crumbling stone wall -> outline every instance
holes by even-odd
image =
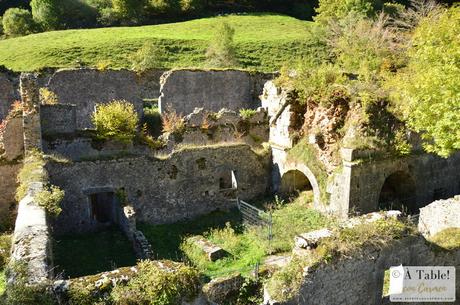
[[[292,301],[278,304],[306,304],[326,305],[335,304],[359,305],[363,304],[379,305],[384,302],[382,298],[384,272],[393,266],[403,265],[408,266],[458,266],[460,259],[460,250],[449,252],[436,253],[432,251],[423,237],[417,236],[394,241],[381,250],[365,249],[353,256],[341,259],[337,262],[321,265],[320,267],[308,270],[304,273],[303,282],[298,296]],[[456,281],[457,297],[460,282]],[[460,271],[457,267],[456,277],[460,277]]]
[[[56,232],[61,233],[90,230],[97,225],[91,214],[90,202],[85,190],[97,187],[107,187],[114,190],[124,188],[129,202],[135,209],[137,221],[157,224],[173,222],[202,215],[218,209],[227,209],[233,204],[228,199],[235,198],[236,194],[232,191],[221,188],[220,180],[228,177],[233,169],[236,173],[239,186],[239,197],[248,199],[264,194],[268,185],[269,155],[262,156],[255,154],[248,145],[220,145],[197,148],[190,148],[177,151],[165,159],[151,158],[146,156],[103,161],[104,160],[67,163],[49,163],[47,167],[52,184],[61,187],[66,193],[63,203],[63,211],[55,223]]]
[[[268,117],[265,111],[261,108],[250,117],[246,118],[242,117],[238,112],[223,109],[217,113],[206,111],[202,108],[196,108],[194,112],[185,117],[184,124],[184,130],[180,135],[167,133],[161,136],[166,143],[166,148],[163,150],[169,152],[179,145],[211,145],[219,143],[233,143],[238,142],[248,144],[253,147],[261,147],[261,144],[268,141]]]
[[[125,100],[133,104],[137,112],[142,116],[142,99],[139,94],[140,87],[135,73],[126,70],[114,71],[101,71],[93,69],[84,69],[80,70],[59,70],[51,77],[48,83],[48,89],[56,94],[60,104],[72,104],[76,105],[77,121],[77,125],[80,129],[92,127],[91,116],[97,103],[105,103],[117,99]]]
[[[428,205],[420,210],[420,214],[418,227],[420,232],[426,236],[431,236],[444,230],[450,228],[460,228],[460,196],[456,196],[456,197],[444,200],[436,201]]]
[[[11,104],[16,100],[19,99],[18,88],[18,84],[19,80],[16,74],[5,69],[0,70],[0,122],[5,119],[9,112]]]
[[[257,97],[262,93],[263,83],[267,80],[273,78],[273,75],[254,73],[238,70],[211,70],[207,71],[199,70],[174,70],[164,73],[161,79],[161,86],[159,103],[161,112],[164,112],[169,107],[179,113],[186,115],[193,112],[195,108],[203,108],[207,110],[216,112],[224,108],[231,110],[238,110],[244,108],[255,109],[260,106],[260,101]]]

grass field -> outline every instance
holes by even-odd
[[[110,68],[130,68],[130,57],[147,41],[151,41],[166,52],[165,68],[203,67],[205,59],[204,55],[215,26],[222,21],[228,22],[235,30],[235,41],[240,67],[251,70],[270,71],[276,70],[284,63],[290,61],[295,57],[309,51],[311,22],[303,21],[287,16],[267,14],[255,14],[251,15],[233,15],[200,19],[177,23],[148,26],[107,28],[48,32],[0,41],[0,64],[17,71],[32,71],[47,67],[73,67],[82,65],[86,66]]]

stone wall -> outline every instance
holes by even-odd
[[[5,69],[5,70],[0,71],[0,123],[8,115],[11,105],[15,100],[19,99],[18,88],[18,84],[19,80],[16,74]]]
[[[207,110],[216,112],[224,108],[231,110],[238,110],[244,108],[255,109],[260,106],[260,101],[257,97],[262,93],[263,83],[267,80],[272,79],[274,75],[270,75],[237,70],[212,70],[208,71],[198,70],[173,70],[165,73],[161,79],[161,86],[159,103],[161,112],[167,111],[169,107],[179,113],[185,115],[193,112],[195,108],[203,108]]]
[[[45,282],[51,275],[52,265],[51,237],[50,235],[46,212],[44,208],[38,205],[33,196],[43,190],[44,182],[31,182],[26,195],[19,203],[18,210],[12,244],[12,261],[21,264],[25,263],[28,283],[36,284]],[[10,274],[10,280],[14,281],[15,273]],[[43,167],[35,170],[44,171]]]
[[[185,127],[181,135],[165,133],[162,137],[166,144],[166,151],[170,152],[179,145],[211,145],[219,143],[233,143],[237,142],[249,144],[252,147],[261,147],[264,142],[268,142],[268,118],[266,112],[261,108],[250,117],[246,118],[242,117],[238,112],[223,109],[217,113],[206,111],[202,108],[196,108],[194,112],[185,117],[184,123]]]
[[[14,223],[14,219],[11,218],[14,216],[13,210],[14,212],[16,204],[15,195],[16,189],[18,185],[16,176],[23,164],[14,162],[12,163],[0,164],[0,228],[7,229]]]
[[[64,134],[70,134],[75,132],[77,128],[76,111],[76,106],[68,104],[58,104],[54,105],[41,105],[40,110],[41,126],[43,135]]]
[[[420,210],[420,214],[418,227],[420,232],[426,236],[431,236],[446,229],[451,228],[460,228],[460,196],[456,196],[456,197],[445,200],[436,201],[428,205]]]
[[[221,181],[227,181],[233,169],[236,173],[239,187],[239,197],[248,199],[264,194],[268,185],[269,155],[261,156],[256,154],[246,145],[219,146],[196,148],[190,148],[177,151],[165,159],[145,157],[125,158],[116,160],[77,162],[63,164],[57,163],[47,164],[51,182],[65,190],[66,196],[63,202],[63,211],[55,225],[56,232],[63,233],[89,230],[98,225],[92,214],[88,194],[92,188],[104,188],[114,190],[124,188],[129,202],[135,209],[137,221],[155,224],[168,223],[190,218],[216,210],[229,208],[231,204],[228,199],[235,198],[236,194],[222,185]]]
[[[91,115],[94,111],[97,103],[106,103],[113,100],[125,100],[133,104],[137,112],[142,116],[142,99],[139,93],[140,87],[135,73],[126,70],[114,71],[102,71],[90,69],[83,69],[81,70],[59,70],[51,77],[48,84],[47,88],[56,94],[60,104],[72,104],[76,105],[77,121],[77,125],[80,129],[92,127],[91,119]]]
[[[337,262],[323,265],[317,268],[306,270],[299,295],[293,301],[277,304],[306,304],[325,305],[336,304],[359,305],[379,305],[385,302],[382,296],[384,276],[384,272],[391,267],[400,265],[409,266],[458,266],[460,262],[460,251],[437,253],[433,252],[422,237],[408,237],[402,240],[396,240],[380,250],[364,250],[356,255],[341,259]],[[456,280],[457,300],[459,295],[460,281]],[[456,278],[460,277],[460,271],[457,267]]]

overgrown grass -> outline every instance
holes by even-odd
[[[273,211],[272,217],[273,221],[273,236],[271,241],[269,241],[269,234],[267,226],[254,227],[243,227],[238,224],[237,226],[227,224],[225,228],[210,229],[202,234],[213,243],[221,247],[232,255],[223,259],[213,262],[208,261],[204,254],[192,244],[186,241],[181,245],[181,249],[192,263],[197,266],[200,271],[207,276],[212,277],[238,272],[246,274],[253,270],[256,263],[262,263],[264,258],[268,255],[272,254],[288,252],[292,250],[294,236],[298,234],[307,232],[333,224],[333,221],[323,216],[318,212],[308,207],[311,202],[311,195],[304,193],[296,199],[288,203],[281,203],[277,206],[269,204]]]
[[[430,242],[443,249],[448,250],[455,250],[460,249],[460,228],[448,228],[436,234],[431,238],[430,237]]]
[[[309,42],[311,28],[313,23],[286,16],[271,14],[249,14],[207,18],[183,22],[149,26],[105,28],[81,30],[53,31],[0,41],[0,63],[11,69],[18,71],[30,71],[48,67],[77,67],[81,65],[94,67],[101,66],[105,68],[131,68],[131,57],[147,42],[151,42],[152,46],[166,51],[162,64],[165,68],[188,67],[204,67],[205,61],[205,53],[216,26],[223,20],[236,30],[234,39],[238,62],[243,69],[273,71],[294,58],[310,52],[308,45],[315,42]]]
[[[22,168],[18,174],[18,179],[19,185],[16,191],[15,197],[18,202],[26,195],[30,182],[37,182],[42,181],[43,183],[46,179],[46,174],[43,168],[45,164],[42,154],[38,151],[31,151],[25,160],[24,164]]]
[[[136,265],[136,259],[130,242],[117,228],[110,228],[103,231],[79,235],[68,235],[57,238],[54,242],[54,251],[55,265],[57,268],[57,273],[62,272],[69,277],[77,277],[112,270],[119,267]]]

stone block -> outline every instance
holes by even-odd
[[[312,249],[316,248],[318,244],[321,240],[332,236],[332,232],[328,229],[320,229],[322,230],[318,230],[306,233],[301,234],[295,237],[295,246],[299,248],[308,249]]]
[[[206,239],[202,236],[195,236],[188,239],[188,241],[192,243],[204,252],[209,261],[216,261],[229,255],[229,253],[224,250],[220,247],[214,244],[210,241]]]
[[[208,301],[212,304],[224,304],[228,301],[229,297],[233,296],[238,293],[244,282],[244,278],[238,273],[226,277],[214,279],[203,287],[203,292]]]

